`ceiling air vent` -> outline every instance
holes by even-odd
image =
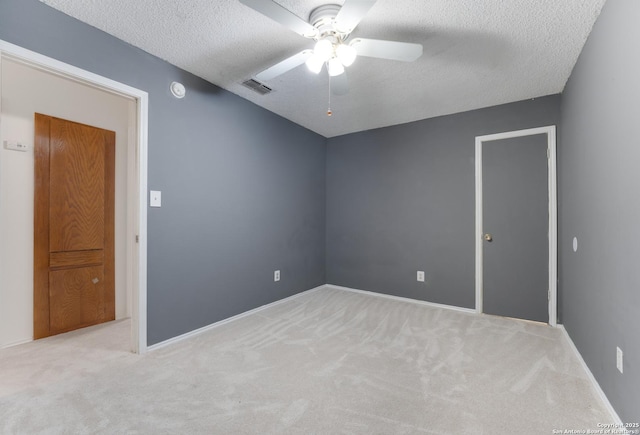
[[[245,86],[262,95],[264,95],[268,94],[273,91],[272,90],[272,89],[260,82],[254,79],[250,79],[242,83]]]

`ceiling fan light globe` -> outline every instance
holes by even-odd
[[[328,72],[331,77],[338,76],[344,73],[345,70],[343,65],[338,58],[334,57],[335,58],[332,58],[328,61],[327,66]]]
[[[314,55],[320,58],[324,61],[328,61],[331,57],[333,53],[333,44],[329,40],[325,39],[321,39],[315,44],[314,51]]]
[[[343,44],[341,44],[337,47],[336,54],[341,63],[346,67],[351,66],[354,62],[356,58],[357,52],[355,48],[351,46]]]
[[[321,70],[325,62],[323,59],[315,55],[312,55],[305,63],[308,69],[315,74],[318,74]]]

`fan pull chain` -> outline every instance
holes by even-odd
[[[328,99],[328,106],[327,115],[328,117],[332,116],[331,103],[331,77],[329,74]]]

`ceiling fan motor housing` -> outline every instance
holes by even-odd
[[[340,5],[330,4],[326,5],[320,6],[311,12],[309,18],[309,23],[317,29],[318,33],[314,39],[333,39],[332,42],[336,43],[346,39],[349,33],[337,28],[337,25],[335,19],[340,11],[341,7]]]

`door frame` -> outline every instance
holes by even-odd
[[[136,278],[132,290],[132,351],[141,354],[147,352],[147,214],[148,156],[148,93],[141,90],[90,72],[10,43],[0,39],[0,62],[4,58],[19,62],[55,75],[63,77],[94,88],[134,100],[136,104],[135,122],[136,130],[134,143],[137,160],[135,172],[138,182],[130,185],[127,190],[127,203],[135,205],[134,213],[137,218],[127,227],[127,234],[134,234],[138,236],[138,242],[133,261],[132,271]]]
[[[475,287],[476,313],[483,313],[483,210],[482,206],[483,196],[482,149],[484,142],[543,134],[547,134],[548,158],[548,165],[549,233],[549,272],[548,283],[549,287],[548,302],[549,325],[557,327],[557,169],[556,146],[556,125],[520,130],[480,136],[475,137],[475,185],[476,189],[475,196],[476,205],[475,210],[475,221],[476,225],[475,234],[476,239],[475,244],[475,258],[476,278]]]

